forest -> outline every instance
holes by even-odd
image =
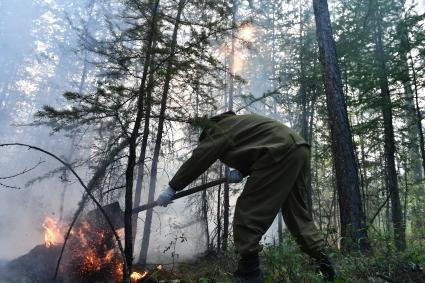
[[[425,0],[231,0],[225,1],[189,0],[34,0],[30,1],[0,1],[0,282],[327,282],[425,282],[425,120]],[[202,174],[177,194],[168,184],[184,162],[202,146],[201,138],[209,118],[230,111],[236,113],[235,117],[267,117],[294,130],[309,146],[308,172],[303,193],[305,208],[323,239],[323,249],[333,264],[336,276],[329,277],[298,240],[302,231],[294,231],[283,206],[261,239],[262,250],[259,254],[262,281],[238,281],[233,272],[241,269],[243,255],[237,253],[236,207],[244,190],[254,178],[250,176],[241,182],[231,181],[233,169],[220,160],[206,167]],[[160,198],[167,190],[173,193],[165,207],[160,206]]]

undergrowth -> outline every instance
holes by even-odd
[[[381,282],[414,283],[425,282],[425,274],[423,270],[425,263],[425,246],[422,240],[411,242],[404,253],[397,252],[387,241],[382,241],[375,238],[373,244],[373,250],[367,255],[357,253],[343,254],[339,250],[328,248],[328,254],[333,261],[340,276],[335,282],[339,283],[346,282]],[[261,256],[261,267],[265,276],[265,283],[283,282],[288,283],[316,283],[323,282],[323,277],[317,272],[317,268],[312,260],[300,250],[291,237],[285,236],[283,241],[279,246],[271,245],[265,246]],[[191,263],[181,264],[176,272],[166,279],[158,277],[155,281],[160,282],[200,282],[204,283],[211,282],[233,282],[232,273],[236,269],[237,256],[231,252],[219,254],[211,253]]]

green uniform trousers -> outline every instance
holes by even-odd
[[[243,257],[248,257],[257,254],[262,249],[259,243],[261,239],[273,222],[280,209],[282,209],[284,221],[287,227],[296,240],[302,250],[310,255],[322,248],[324,241],[308,212],[305,195],[306,183],[309,172],[309,159],[310,151],[307,145],[299,145],[294,147],[284,154],[280,162],[254,170],[248,179],[244,189],[237,201],[233,223],[234,242],[237,252]],[[258,160],[264,164],[264,160]]]

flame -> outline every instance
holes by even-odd
[[[114,256],[114,254],[115,254],[113,249],[112,249],[108,251],[107,251],[105,256],[104,258],[106,262],[111,262]]]
[[[109,230],[100,225],[83,220],[73,227],[69,241],[68,247],[65,251],[64,262],[66,272],[74,282],[79,282],[83,279],[89,282],[112,282],[118,282],[122,279],[123,273],[123,265],[121,256],[118,250],[114,234]],[[121,230],[117,230],[117,234],[121,234]]]
[[[65,249],[64,258],[60,271],[65,273],[74,280],[70,282],[79,282],[82,280],[86,282],[105,282],[113,278],[113,282],[118,282],[122,279],[124,267],[121,256],[118,250],[114,235],[108,230],[103,230],[102,226],[95,223],[90,223],[84,220],[77,223],[72,230],[70,236],[67,249]],[[51,247],[63,242],[64,238],[58,221],[50,217],[46,217],[42,225],[45,231],[45,243],[46,247]],[[138,282],[149,274],[145,272],[140,274],[142,277],[138,279],[137,274],[134,282]],[[124,229],[120,229],[116,231],[121,238],[124,234]]]
[[[46,217],[42,225],[42,226],[45,230],[44,236],[45,246],[47,247],[51,247],[59,243],[63,242],[63,238],[59,225],[58,226],[58,221],[50,217]]]
[[[141,280],[147,276],[148,272],[146,271],[142,272],[144,273],[134,272],[132,272],[130,276],[132,282],[137,282]]]

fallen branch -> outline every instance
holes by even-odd
[[[121,241],[111,221],[104,210],[100,203],[99,203],[79,176],[70,165],[55,155],[45,150],[38,147],[26,144],[20,143],[7,143],[5,144],[0,144],[0,147],[15,146],[27,147],[33,150],[39,151],[50,156],[58,161],[68,168],[77,179],[82,186],[85,190],[87,194],[95,204],[101,213],[104,217],[113,233],[118,244],[121,255],[123,259],[125,274],[125,278],[126,282],[130,283],[130,279],[128,269],[128,265],[125,256]],[[69,228],[59,257],[57,266],[55,271],[54,280],[56,280],[59,267],[66,243],[71,231]],[[76,217],[71,224],[70,229],[76,221]]]

